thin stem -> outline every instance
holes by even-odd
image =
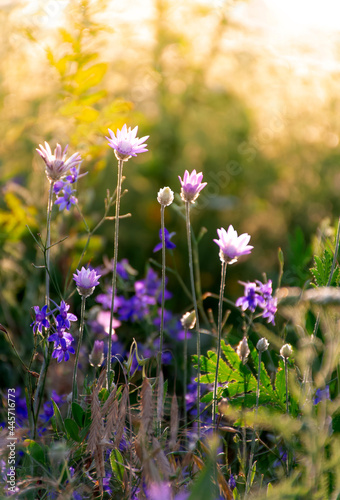
[[[288,360],[285,356],[284,360],[285,368],[285,375],[286,395],[286,411],[287,417],[289,414],[289,410],[288,391]],[[287,472],[287,476],[289,476],[289,449],[287,452],[286,464]]]
[[[225,282],[227,264],[224,262],[222,262],[221,269],[221,273],[220,294],[218,308],[218,336],[217,355],[216,368],[214,386],[213,399],[213,403],[212,418],[213,424],[215,423],[216,407],[217,392],[218,376],[219,364],[221,352],[221,345],[222,323],[223,301]]]
[[[34,437],[36,433],[36,426],[41,403],[41,401],[44,390],[47,372],[51,356],[51,345],[46,345],[46,341],[44,338],[44,356],[35,393],[33,406],[34,416]],[[50,182],[47,210],[47,227],[45,249],[45,258],[46,274],[45,278],[46,294],[45,304],[50,308],[50,255],[51,237],[50,233],[51,219],[53,196],[53,192],[54,182]]]
[[[185,448],[186,450],[187,438],[187,416],[186,405],[187,383],[187,333],[188,329],[186,328],[185,327],[184,351],[183,355],[184,359],[184,371],[183,382],[184,386],[183,391],[183,396],[184,418],[184,422],[185,442]]]
[[[161,311],[160,334],[160,341],[158,357],[158,378],[161,371],[162,365],[163,339],[164,327],[164,313],[165,291],[165,231],[164,216],[165,206],[161,204],[161,222],[162,244],[162,270],[161,297],[162,295],[161,302]]]
[[[73,375],[72,392],[72,402],[73,404],[76,400],[78,395],[77,378],[77,374],[78,364],[80,349],[82,342],[84,326],[85,306],[86,301],[86,297],[82,295],[81,310],[81,317],[80,322],[79,335],[77,347],[75,359]]]
[[[185,202],[186,212],[186,225],[188,245],[189,263],[190,276],[192,296],[196,319],[197,346],[197,366],[198,364],[197,373],[197,410],[198,438],[200,438],[200,405],[200,355],[201,353],[199,320],[197,304],[195,287],[194,276],[193,264],[192,251],[191,234],[190,215],[190,202]]]
[[[253,465],[253,461],[255,449],[255,445],[256,441],[255,439],[256,433],[255,425],[254,423],[254,427],[252,439],[250,456],[249,463],[248,473],[247,477],[245,494],[247,495],[249,491],[250,487],[251,478]],[[256,399],[255,416],[257,416],[259,404],[260,388],[261,363],[261,361],[262,351],[259,351],[258,369],[257,388],[256,395]]]
[[[120,201],[121,195],[122,174],[123,166],[123,160],[118,160],[118,169],[117,190],[116,197],[115,220],[114,249],[113,269],[112,280],[112,294],[110,315],[109,334],[108,344],[107,361],[107,388],[110,389],[111,360],[112,352],[112,329],[114,309],[114,304],[116,289],[117,270],[118,250],[119,222]]]

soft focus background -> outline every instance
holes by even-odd
[[[139,125],[139,136],[150,135],[148,142],[149,151],[128,162],[124,167],[126,195],[122,199],[122,212],[132,214],[121,222],[119,258],[127,257],[132,265],[142,276],[150,257],[160,261],[160,255],[151,252],[159,240],[160,208],[156,200],[158,189],[166,185],[179,192],[178,175],[183,175],[185,169],[202,171],[208,183],[192,211],[192,224],[197,235],[204,226],[207,230],[199,243],[203,292],[219,293],[220,267],[217,246],[212,242],[218,228],[233,225],[237,231],[251,233],[254,250],[251,256],[228,270],[227,295],[233,300],[244,291],[237,281],[261,279],[264,272],[277,284],[279,247],[283,249],[285,260],[284,284],[301,285],[308,279],[314,234],[327,232],[340,212],[339,136],[340,132],[339,52],[340,7],[335,0],[320,2],[268,0],[231,1],[215,0],[125,0],[48,0],[1,0],[0,82],[1,130],[0,155],[0,322],[10,328],[17,340],[31,339],[31,306],[44,303],[44,276],[42,256],[27,228],[44,235],[48,187],[42,161],[34,149],[46,139],[54,149],[56,142],[69,146],[69,153],[80,152],[83,158],[82,171],[89,173],[77,183],[79,204],[90,229],[102,218],[107,188],[112,193],[116,185],[116,159],[105,138],[108,127],[115,131],[125,123],[132,127]],[[68,271],[73,271],[86,240],[86,230],[77,209],[60,213],[56,208],[53,217],[53,241],[68,237],[52,251],[54,270],[63,288]],[[174,235],[176,265],[184,281],[189,280],[185,226],[179,210],[174,205],[166,210],[166,226]],[[101,264],[104,256],[113,257],[113,223],[107,220],[93,237],[84,263]],[[188,306],[188,300],[174,277],[170,277],[168,287],[175,294],[168,308],[181,314]],[[9,348],[2,334],[0,360],[8,360]]]

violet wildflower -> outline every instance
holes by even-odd
[[[73,278],[76,283],[78,292],[81,296],[88,297],[92,294],[95,288],[99,283],[98,279],[102,276],[95,271],[97,270],[91,269],[85,269],[83,266],[80,271],[76,270],[77,274],[73,274]]]
[[[34,306],[33,308],[35,313],[35,320],[30,324],[31,328],[33,325],[33,332],[36,334],[37,331],[42,334],[42,329],[43,327],[48,328],[50,327],[50,323],[47,317],[50,313],[47,313],[47,305],[44,305],[41,310],[38,306]]]
[[[176,246],[172,241],[171,243],[171,238],[176,234],[175,232],[169,233],[169,231],[165,228],[164,227],[164,231],[165,247],[168,249],[172,249],[176,248]],[[159,233],[159,237],[161,241],[161,242],[156,245],[153,250],[154,253],[162,249],[162,229],[160,229]]]
[[[241,307],[242,311],[248,309],[252,312],[254,312],[257,306],[264,307],[265,303],[263,296],[256,293],[258,290],[256,283],[240,283],[244,285],[245,290],[244,291],[244,296],[238,298],[235,304],[237,307]]]
[[[64,360],[65,362],[69,360],[70,356],[70,354],[75,354],[75,351],[73,347],[68,343],[67,342],[65,346],[61,346],[61,345],[54,349],[53,353],[52,354],[52,358],[58,359],[57,360],[58,364],[59,363]]]
[[[132,156],[137,156],[137,154],[148,151],[146,148],[147,144],[144,144],[149,136],[145,136],[140,139],[136,137],[138,129],[138,125],[132,130],[124,124],[121,130],[118,129],[116,135],[109,129],[110,137],[105,137],[108,141],[110,147],[114,149],[117,160],[127,161]]]
[[[72,194],[76,192],[76,191],[72,189],[70,185],[64,182],[64,186],[61,190],[59,189],[57,198],[55,202],[55,205],[59,205],[59,211],[61,211],[65,209],[65,207],[68,212],[70,210],[71,206],[76,204],[77,202],[77,198]]]
[[[219,238],[213,240],[220,248],[220,260],[228,264],[231,264],[236,262],[240,256],[250,254],[252,249],[255,247],[248,245],[250,238],[251,238],[249,234],[245,233],[239,236],[236,231],[231,224],[227,231],[223,228],[217,230]]]
[[[186,170],[182,180],[180,176],[178,176],[181,184],[181,197],[184,202],[194,203],[198,197],[201,191],[207,184],[206,182],[202,183],[203,176],[202,172],[197,174],[195,169],[190,173]]]
[[[316,391],[315,396],[313,403],[315,405],[316,405],[320,402],[326,400],[331,400],[329,387],[328,385],[323,389],[318,388]]]
[[[95,340],[93,348],[89,356],[89,360],[90,364],[94,367],[101,367],[104,360],[104,342],[99,340]]]
[[[69,329],[71,325],[70,324],[71,321],[77,321],[77,317],[73,314],[68,312],[70,305],[66,304],[64,300],[62,300],[59,307],[57,306],[58,311],[59,309],[59,313],[56,318],[57,321],[60,325],[60,327],[64,327],[65,329]]]
[[[277,311],[277,299],[275,296],[274,298],[270,297],[266,302],[265,304],[264,311],[262,315],[263,318],[267,318],[267,323],[271,323],[275,325],[275,315]]]
[[[54,347],[56,348],[60,346],[62,347],[66,347],[66,345],[70,345],[73,341],[74,339],[72,335],[68,332],[66,332],[64,328],[58,328],[55,333],[49,336],[47,340],[50,342],[54,342]]]
[[[45,169],[47,177],[50,182],[54,182],[60,179],[70,169],[79,165],[81,161],[81,157],[78,153],[74,153],[71,157],[66,160],[66,156],[68,144],[63,151],[60,145],[58,143],[53,154],[49,145],[45,140],[45,149],[41,144],[39,149],[37,148],[36,150],[43,159],[46,165]]]

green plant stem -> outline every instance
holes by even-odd
[[[200,439],[200,427],[201,429],[200,420],[200,393],[201,395],[200,386],[200,356],[201,352],[200,337],[200,332],[198,310],[196,296],[194,274],[193,264],[192,249],[191,236],[190,213],[190,202],[185,202],[186,214],[186,224],[188,247],[190,276],[192,297],[193,297],[193,304],[195,312],[196,320],[197,346],[197,407],[197,423],[198,439]]]
[[[37,422],[46,380],[47,371],[51,357],[53,346],[53,344],[47,345],[46,343],[46,339],[44,339],[44,356],[34,397],[33,407],[34,417],[33,416],[34,424],[33,436],[36,436],[36,426]],[[50,308],[50,257],[51,237],[50,233],[53,193],[54,182],[50,182],[47,210],[47,227],[45,249],[45,267],[46,271],[45,280],[46,294],[45,303],[48,309]]]
[[[166,269],[165,262],[165,231],[164,216],[165,206],[161,204],[161,223],[162,245],[162,271],[161,294],[161,310],[160,333],[160,343],[159,348],[157,368],[158,372],[157,376],[159,377],[162,367],[163,338],[164,332],[164,314],[165,292],[165,267]]]
[[[184,419],[185,445],[185,449],[187,449],[187,416],[186,405],[187,383],[187,334],[188,330],[189,329],[185,328],[184,350],[183,354],[184,362],[183,389],[183,403]]]
[[[285,370],[285,377],[286,397],[286,411],[287,417],[289,414],[289,409],[288,390],[288,359],[286,358],[284,358]],[[289,475],[289,450],[287,450],[286,466],[287,478]]]
[[[215,425],[215,421],[217,397],[218,374],[220,357],[221,353],[221,346],[222,324],[223,301],[227,264],[223,262],[221,264],[221,273],[220,294],[218,308],[218,336],[217,355],[216,368],[214,386],[213,398],[213,402],[212,417],[213,425]]]
[[[116,289],[117,271],[118,249],[119,223],[120,200],[121,196],[122,173],[123,167],[123,160],[118,160],[118,169],[117,190],[116,197],[115,220],[114,247],[113,271],[112,278],[112,294],[110,314],[109,333],[108,343],[107,362],[107,388],[110,389],[110,383],[112,347],[112,329],[114,309],[114,305]]]
[[[256,433],[256,432],[255,423],[253,433],[251,447],[248,472],[246,484],[245,495],[247,496],[249,492],[251,484],[251,480],[255,447],[256,439],[255,441]],[[257,416],[259,404],[260,388],[261,365],[261,363],[262,351],[259,351],[258,369],[257,388],[256,395],[256,399],[255,416]]]
[[[78,363],[79,357],[80,349],[82,342],[84,327],[85,305],[86,301],[86,297],[82,295],[81,300],[82,298],[81,307],[81,315],[78,341],[76,353],[73,373],[72,394],[72,403],[76,402],[77,396],[78,398],[77,376]]]

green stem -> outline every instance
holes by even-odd
[[[255,445],[256,441],[255,439],[256,433],[255,425],[254,423],[254,427],[252,439],[250,456],[249,463],[248,473],[247,477],[245,494],[247,495],[249,491],[253,465],[253,461],[255,449]],[[262,351],[259,351],[258,369],[257,388],[256,395],[256,399],[255,416],[257,416],[259,404],[260,388],[261,363],[261,361]]]
[[[192,297],[193,297],[193,303],[195,312],[196,320],[197,346],[197,362],[198,366],[197,371],[197,416],[198,420],[197,423],[198,439],[200,439],[200,427],[201,429],[200,420],[200,380],[200,353],[201,349],[200,340],[200,332],[198,311],[197,304],[195,286],[193,265],[192,248],[191,236],[190,213],[190,202],[185,202],[186,214],[186,224],[188,247],[190,276]]]
[[[75,359],[73,375],[72,392],[72,403],[76,402],[77,396],[78,398],[77,376],[78,363],[79,357],[80,349],[82,342],[84,327],[85,305],[86,301],[86,297],[82,295],[81,300],[82,298],[81,307],[81,317],[80,322],[79,335],[77,347]]]
[[[284,360],[285,368],[285,376],[286,396],[286,411],[287,417],[289,414],[289,409],[288,390],[288,360],[285,356]],[[289,450],[287,450],[286,466],[287,478],[289,475]]]
[[[222,262],[221,269],[221,273],[220,294],[218,308],[218,336],[217,355],[216,368],[214,386],[213,399],[212,420],[214,426],[215,422],[217,393],[218,377],[219,364],[221,352],[221,345],[222,323],[223,301],[225,282],[227,264],[224,262]]]
[[[160,334],[160,343],[158,357],[158,378],[162,368],[163,337],[164,333],[164,313],[165,291],[165,231],[164,216],[165,206],[161,204],[161,223],[162,245],[162,273],[161,294],[162,298],[161,299],[161,311]]]
[[[186,405],[187,383],[187,333],[188,329],[186,328],[185,327],[184,351],[183,355],[184,359],[184,371],[183,382],[184,386],[183,391],[183,396],[184,418],[184,422],[185,442],[185,449],[187,449],[186,445],[187,443],[187,416]]]
[[[53,344],[47,345],[44,338],[44,356],[34,397],[33,409],[34,415],[34,424],[33,435],[36,436],[36,426],[42,398],[44,390],[47,372],[51,356]],[[46,294],[45,304],[50,308],[50,255],[51,237],[50,233],[51,219],[53,196],[53,192],[54,182],[50,182],[47,210],[47,228],[45,248],[45,262],[46,274],[45,278]]]
[[[118,160],[118,169],[117,190],[116,197],[115,220],[114,249],[113,269],[112,280],[112,294],[110,315],[109,334],[108,344],[107,361],[107,388],[110,389],[111,362],[112,352],[112,329],[114,309],[114,304],[116,289],[117,271],[118,249],[119,223],[120,200],[121,196],[122,173],[123,167],[123,160]]]

